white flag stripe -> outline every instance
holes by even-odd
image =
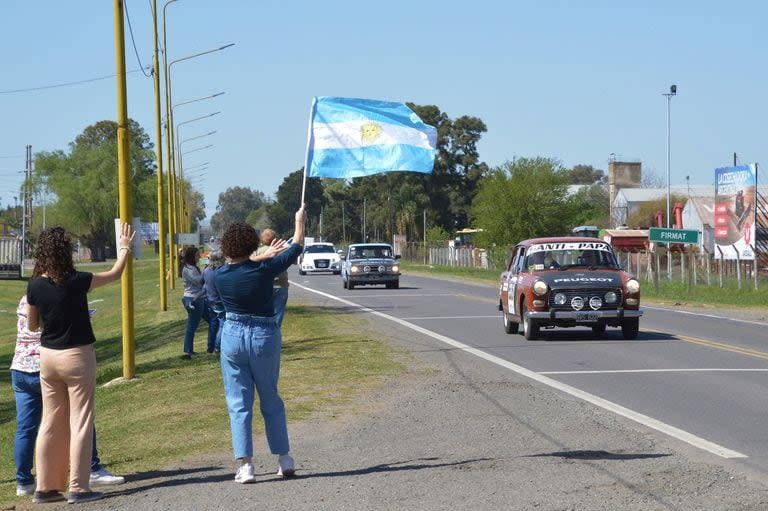
[[[312,132],[313,140],[312,149],[317,150],[324,149],[353,148],[377,145],[389,145],[404,144],[427,149],[433,149],[434,143],[430,143],[428,134],[413,128],[386,123],[374,123],[364,120],[346,122],[323,124],[325,123],[314,123]],[[372,136],[363,138],[363,127],[369,125],[373,128],[368,131]]]

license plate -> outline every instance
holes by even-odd
[[[574,318],[578,321],[596,321],[599,319],[599,315],[597,313],[589,312],[577,312],[576,314],[576,318]]]
[[[317,267],[320,268],[326,268],[328,266],[327,263],[317,263]]]

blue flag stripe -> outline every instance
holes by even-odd
[[[401,103],[376,100],[367,100],[351,98],[325,97],[318,97],[314,119],[314,123],[332,123],[363,120],[393,124],[411,127],[432,127],[427,125],[412,111],[405,105]]]
[[[399,171],[412,171],[424,173],[431,173],[433,168],[435,151],[404,144],[380,145],[363,147],[315,150],[310,152],[308,176],[313,177],[348,178],[366,176],[384,172]],[[407,169],[402,166],[403,160],[408,162]],[[375,162],[375,167],[369,164]]]

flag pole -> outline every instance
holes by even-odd
[[[307,144],[305,156],[305,162],[304,166],[301,198],[300,207],[302,207],[305,203],[306,184],[309,161],[309,154],[312,143],[312,122],[316,105],[317,97],[313,97],[310,110],[307,133]]]

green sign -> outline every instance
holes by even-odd
[[[697,230],[689,230],[665,228],[658,228],[650,227],[649,238],[650,242],[665,243],[671,243],[694,244],[698,244],[699,234]]]

